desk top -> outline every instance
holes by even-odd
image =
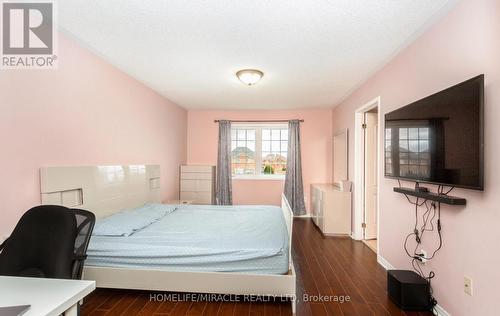
[[[0,307],[19,305],[31,305],[31,308],[22,316],[47,315],[45,316],[59,315],[68,309],[95,289],[95,281],[71,280],[40,278],[12,277],[4,276],[0,276]]]

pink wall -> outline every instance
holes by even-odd
[[[231,119],[235,120],[264,119],[289,119],[298,118],[306,120],[301,126],[301,146],[304,187],[307,198],[306,204],[309,205],[309,184],[314,183],[325,183],[331,181],[331,150],[332,146],[331,127],[331,110],[314,110],[272,111],[196,111],[188,111],[188,163],[195,164],[216,164],[217,154],[218,125],[214,123],[214,119]],[[283,188],[283,180],[233,180],[233,198],[235,204],[266,204],[279,205]]]
[[[466,0],[461,2],[447,15],[359,88],[333,111],[333,129],[344,128],[354,129],[354,110],[377,96],[381,97],[381,110],[383,114],[481,73],[485,74],[485,192],[456,189],[452,195],[467,197],[467,207],[443,206],[442,211],[444,246],[436,257],[426,266],[425,271],[434,270],[436,274],[433,285],[439,304],[453,315],[497,315],[495,303],[498,299],[498,290],[500,278],[500,254],[498,244],[498,225],[500,221],[500,182],[498,178],[500,171],[500,139],[497,128],[500,112],[500,2],[495,0]],[[404,196],[395,193],[391,190],[397,183],[393,180],[381,178],[380,193],[380,255],[397,268],[410,268],[410,261],[404,252],[402,246],[404,238],[413,227],[414,213]],[[463,291],[463,276],[467,276],[473,279],[474,296],[468,296]],[[435,247],[434,240],[430,240],[422,247],[429,250]],[[350,137],[350,152],[354,151],[354,138]],[[350,174],[353,175],[353,155],[350,159]],[[381,162],[380,169],[384,170]]]
[[[0,173],[0,238],[9,235],[20,216],[29,208],[40,203],[39,170],[41,166],[148,163],[161,165],[163,199],[178,197],[178,166],[186,161],[186,138],[187,112],[79,46],[63,34],[59,34],[59,68],[55,70],[0,70],[0,165],[2,169]]]

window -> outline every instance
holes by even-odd
[[[390,175],[394,175],[394,173],[392,161],[392,140],[391,142],[392,136],[392,129],[386,127],[385,132],[385,166],[386,174]]]
[[[405,177],[426,178],[430,176],[430,172],[429,167],[430,163],[429,144],[429,128],[425,127],[419,128],[399,128],[399,159],[400,175]]]
[[[232,145],[232,173],[234,177],[248,178],[257,177],[283,177],[286,173],[288,141],[288,127],[282,124],[256,126],[238,125],[233,125],[231,137]]]
[[[231,149],[232,151],[232,175],[251,175],[256,174],[256,130],[254,129],[233,128],[231,137],[232,145]]]
[[[385,160],[386,174],[414,178],[426,178],[430,177],[430,167],[431,163],[430,150],[430,127],[396,127],[394,128],[386,128],[385,133]]]

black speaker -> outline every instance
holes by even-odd
[[[431,309],[430,298],[430,293],[429,282],[414,271],[404,270],[388,270],[387,272],[388,292],[390,299],[400,308],[405,311],[427,311]]]

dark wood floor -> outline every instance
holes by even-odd
[[[364,244],[347,238],[324,238],[309,219],[298,219],[294,221],[293,254],[297,276],[298,301],[297,315],[360,315],[406,315],[410,316],[433,315],[430,313],[404,312],[398,309],[388,298],[386,290],[386,274],[384,269],[376,263],[376,255]],[[172,316],[191,315],[246,315],[250,316],[263,315],[291,315],[290,302],[197,302],[187,301],[150,300],[150,291],[141,291],[98,289],[87,298],[82,308],[82,315],[168,315]],[[326,298],[334,301],[335,297],[350,296],[350,302],[305,302],[301,299],[304,294]]]

